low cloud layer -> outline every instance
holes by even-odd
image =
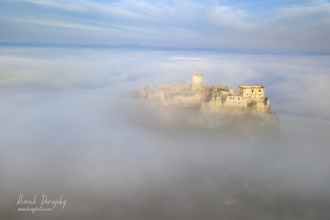
[[[325,101],[329,93],[328,56],[246,55],[172,52],[41,49],[22,49],[8,48],[0,50],[0,118],[2,122],[0,126],[0,168],[1,217],[8,219],[89,219],[93,218],[128,219],[239,219],[323,219],[329,217],[328,205],[330,198],[328,169],[330,152],[328,147],[329,113],[329,103]],[[273,112],[277,112],[283,140],[270,140],[250,139],[211,129],[185,129],[179,126],[163,126],[152,121],[142,102],[124,97],[126,92],[137,90],[147,83],[153,88],[161,83],[190,83],[193,73],[203,73],[203,83],[208,85],[221,84],[236,89],[238,85],[262,85],[266,87],[266,95],[270,97]],[[57,208],[50,212],[18,212],[17,201],[20,193],[28,199],[45,194],[50,198],[59,199],[62,194],[66,202],[65,209]]]

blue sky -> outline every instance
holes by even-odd
[[[77,44],[139,44],[147,46],[224,49],[255,50],[274,52],[313,52],[330,53],[330,1],[314,0],[291,0],[265,1],[215,0],[199,1],[159,0],[161,1],[123,0],[108,1],[100,0],[77,0],[73,1],[55,0],[1,0],[0,5],[0,42],[31,42]]]

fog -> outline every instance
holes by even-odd
[[[329,219],[330,189],[329,161],[330,101],[329,56],[209,53],[197,51],[158,51],[83,49],[1,48],[0,53],[0,177],[0,218],[5,219],[212,219]],[[270,97],[271,110],[277,114],[279,121],[274,132],[256,131],[244,134],[225,128],[211,128],[186,122],[185,118],[196,118],[189,110],[169,111],[151,110],[142,100],[125,97],[127,92],[138,90],[146,83],[155,88],[158,84],[173,83],[191,83],[192,73],[202,73],[204,85],[226,85],[236,90],[238,85],[264,85],[266,96]],[[46,194],[49,199],[66,199],[65,207],[59,204],[51,211],[18,211],[24,204],[17,205],[20,193],[27,200],[32,200],[36,194],[38,207],[42,196]]]

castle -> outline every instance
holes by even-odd
[[[240,112],[263,113],[270,113],[269,98],[264,96],[265,91],[265,87],[261,86],[238,86],[237,95],[235,95],[235,91],[226,86],[216,85],[212,86],[202,85],[202,74],[193,74],[192,80],[192,84],[162,84],[153,89],[146,86],[141,89],[138,95],[150,101],[159,103],[165,106],[174,106],[193,107],[200,108],[201,112],[206,113],[215,113],[223,111]]]

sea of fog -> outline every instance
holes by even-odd
[[[124,219],[128,220],[209,219],[271,219],[330,219],[330,135],[330,67],[329,56],[305,55],[235,54],[194,51],[162,51],[36,48],[18,48],[2,47],[0,54],[0,219]],[[154,122],[145,110],[145,104],[139,100],[126,97],[127,92],[137,90],[147,84],[151,87],[167,83],[190,83],[193,73],[203,73],[203,85],[226,85],[236,90],[238,85],[264,85],[266,96],[270,97],[271,110],[278,115],[281,137],[266,138],[242,137],[238,134],[219,130],[184,127],[176,120],[169,126]],[[27,207],[32,209],[40,206],[53,209],[49,211],[18,210]],[[28,199],[37,204],[20,204]]]

